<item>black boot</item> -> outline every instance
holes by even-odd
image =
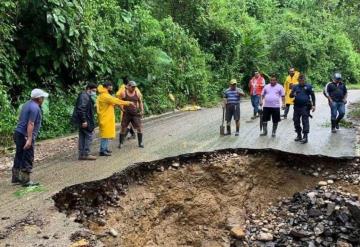
[[[335,129],[338,130],[339,130],[339,124],[341,120],[342,119],[337,119],[335,122]]]
[[[140,148],[144,148],[143,139],[143,134],[142,133],[138,133],[137,135],[138,139],[138,145]]]
[[[304,144],[308,143],[308,135],[309,134],[305,133],[302,140],[301,139],[300,143]]]
[[[268,133],[267,124],[265,121],[263,124],[263,133],[260,134],[260,136],[267,136]]]
[[[278,125],[278,123],[273,123],[272,136],[272,137],[276,137],[276,132]]]
[[[132,128],[128,128],[127,131],[126,137],[129,132],[131,136],[127,138],[130,139],[136,139],[136,135],[134,129]]]
[[[124,144],[124,140],[126,135],[124,134],[120,134],[119,137],[119,143],[118,147],[120,150],[123,144]]]
[[[231,135],[231,126],[227,126],[227,133],[224,135]]]
[[[20,172],[21,176],[21,183],[23,187],[37,186],[40,185],[38,182],[31,181],[30,178],[30,174],[31,173],[22,171]]]
[[[15,184],[16,183],[21,183],[20,174],[20,170],[15,168],[14,168],[12,170],[12,178],[11,182]]]
[[[297,132],[297,137],[295,138],[295,142],[298,142],[302,140],[302,136],[301,132]]]
[[[332,120],[331,123],[331,131],[332,133],[336,133],[337,132],[336,129],[336,120]]]

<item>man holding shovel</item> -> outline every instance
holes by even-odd
[[[225,115],[227,131],[225,135],[231,135],[231,122],[232,118],[234,118],[236,125],[236,131],[235,136],[239,136],[240,120],[240,98],[241,96],[245,96],[245,94],[242,89],[237,87],[237,83],[236,79],[232,79],[230,82],[230,86],[229,87],[224,93],[224,102],[226,113]]]

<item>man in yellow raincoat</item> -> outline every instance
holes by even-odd
[[[126,77],[123,77],[123,82],[119,87],[118,92],[117,90],[116,97],[120,99],[121,99],[121,95],[122,95],[125,93],[127,85],[128,85],[130,81],[129,82],[128,76],[124,76]],[[126,131],[125,135],[125,139],[130,132],[131,135],[132,136],[127,139],[135,139],[136,137],[135,132],[132,125],[129,125],[129,126]],[[136,87],[135,89],[137,96],[138,94],[141,98],[142,96],[142,95],[138,87]],[[123,118],[123,114],[124,110],[122,106],[121,108],[121,119]],[[119,139],[120,141],[120,136]],[[120,134],[121,136],[121,133]]]
[[[289,75],[288,75],[284,84],[285,94],[285,104],[286,104],[283,117],[286,119],[290,109],[291,104],[292,105],[294,105],[294,99],[290,97],[290,94],[292,90],[293,86],[297,85],[299,83],[298,80],[300,73],[293,68],[290,68],[289,71]]]
[[[124,101],[115,97],[110,94],[113,90],[113,86],[111,82],[107,82],[97,88],[99,95],[96,103],[98,116],[99,126],[99,134],[101,139],[100,146],[100,156],[111,156],[111,152],[109,149],[109,143],[110,139],[114,139],[116,134],[115,133],[115,113],[114,108],[117,104],[117,106],[125,106],[134,105],[134,103],[128,101]]]

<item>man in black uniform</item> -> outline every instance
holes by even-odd
[[[310,110],[314,112],[315,110],[315,95],[313,89],[311,85],[305,82],[305,77],[302,73],[299,77],[299,84],[294,86],[290,94],[290,98],[295,98],[294,103],[294,113],[293,118],[295,129],[297,136],[295,141],[304,144],[308,142],[308,136],[310,128],[309,122]],[[302,121],[302,127],[300,126]],[[303,132],[303,137],[302,135]]]

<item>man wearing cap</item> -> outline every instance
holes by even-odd
[[[241,96],[245,96],[245,94],[242,89],[237,87],[237,83],[236,79],[232,79],[230,82],[230,87],[224,91],[223,98],[224,96],[224,101],[226,112],[227,131],[226,135],[231,135],[231,122],[232,118],[234,118],[236,125],[236,131],[235,136],[239,136],[240,122],[240,98]]]
[[[24,186],[34,186],[40,184],[30,180],[30,175],[32,172],[34,157],[34,149],[35,141],[38,135],[39,131],[41,127],[42,113],[40,108],[44,101],[49,95],[41,89],[34,89],[31,93],[31,100],[30,100],[24,104],[21,110],[17,126],[14,133],[14,139],[16,147],[16,151],[13,168],[12,169],[12,183],[20,183]]]
[[[265,80],[258,71],[256,71],[253,78],[250,80],[249,85],[250,92],[251,98],[251,102],[254,110],[254,114],[252,118],[253,119],[255,119],[256,118],[259,111],[260,99],[262,91],[265,85]]]
[[[137,130],[138,144],[139,148],[144,148],[143,140],[142,123],[142,117],[144,113],[144,108],[142,99],[142,95],[136,90],[137,86],[136,81],[129,81],[128,85],[124,91],[120,93],[120,97],[122,100],[129,101],[133,103],[132,105],[123,107],[123,116],[121,124],[121,130],[119,144],[120,149],[124,143],[125,138],[127,129],[130,123]]]
[[[121,99],[121,95],[123,95],[128,85],[130,80],[129,80],[128,76],[124,76],[126,77],[123,77],[123,82],[120,86],[116,94],[116,98],[117,97]],[[127,129],[125,135],[125,139],[130,132],[130,137],[127,139],[136,139],[136,135],[132,125],[130,124]],[[137,86],[135,90],[137,94],[138,95],[142,96],[142,95],[139,88]],[[123,118],[123,114],[124,110],[122,107],[121,112],[121,119]],[[119,138],[120,140],[120,137]]]
[[[292,87],[298,84],[298,78],[300,74],[299,72],[294,69],[296,68],[290,68],[289,71],[289,75],[288,75],[284,84],[285,96],[285,102],[286,104],[283,117],[286,119],[290,109],[290,106],[294,104],[294,99],[290,97],[290,92],[291,94]]]
[[[324,95],[327,97],[331,111],[331,129],[332,133],[336,133],[339,128],[339,124],[342,119],[344,118],[345,114],[345,106],[347,103],[347,90],[346,86],[342,81],[342,75],[339,73],[335,73],[333,79],[333,81],[328,83],[325,87],[324,91]]]
[[[263,106],[263,133],[260,134],[260,136],[267,136],[268,132],[268,126],[267,122],[271,120],[273,121],[272,137],[276,137],[276,133],[278,125],[281,119],[280,117],[281,101],[282,103],[282,107],[286,106],[285,105],[285,92],[283,87],[278,82],[277,78],[274,74],[270,79],[270,83],[265,86],[263,90],[260,105]]]
[[[79,160],[96,160],[96,157],[90,154],[92,141],[93,137],[93,132],[95,128],[95,111],[94,106],[95,102],[93,98],[96,96],[97,89],[97,85],[93,83],[89,83],[86,88],[86,90],[79,94],[74,109],[72,118],[73,122],[79,129],[79,138],[78,142],[79,154]]]
[[[290,94],[290,98],[294,98],[294,113],[293,118],[295,130],[297,134],[295,141],[304,144],[308,142],[308,136],[310,129],[309,118],[310,114],[310,110],[315,111],[315,94],[311,85],[305,82],[305,76],[302,74],[300,74],[299,79],[299,84],[294,86]],[[302,127],[300,126],[302,121]],[[302,135],[303,132],[303,137]]]
[[[102,85],[98,86],[98,91],[99,95],[97,98],[96,104],[98,116],[99,126],[99,134],[101,139],[100,142],[100,151],[99,156],[111,156],[111,151],[109,148],[109,141],[115,138],[116,127],[115,124],[115,114],[114,107],[116,106],[133,105],[133,103],[128,101],[124,101],[112,96],[111,93],[113,89],[113,86],[111,82],[106,82]]]

